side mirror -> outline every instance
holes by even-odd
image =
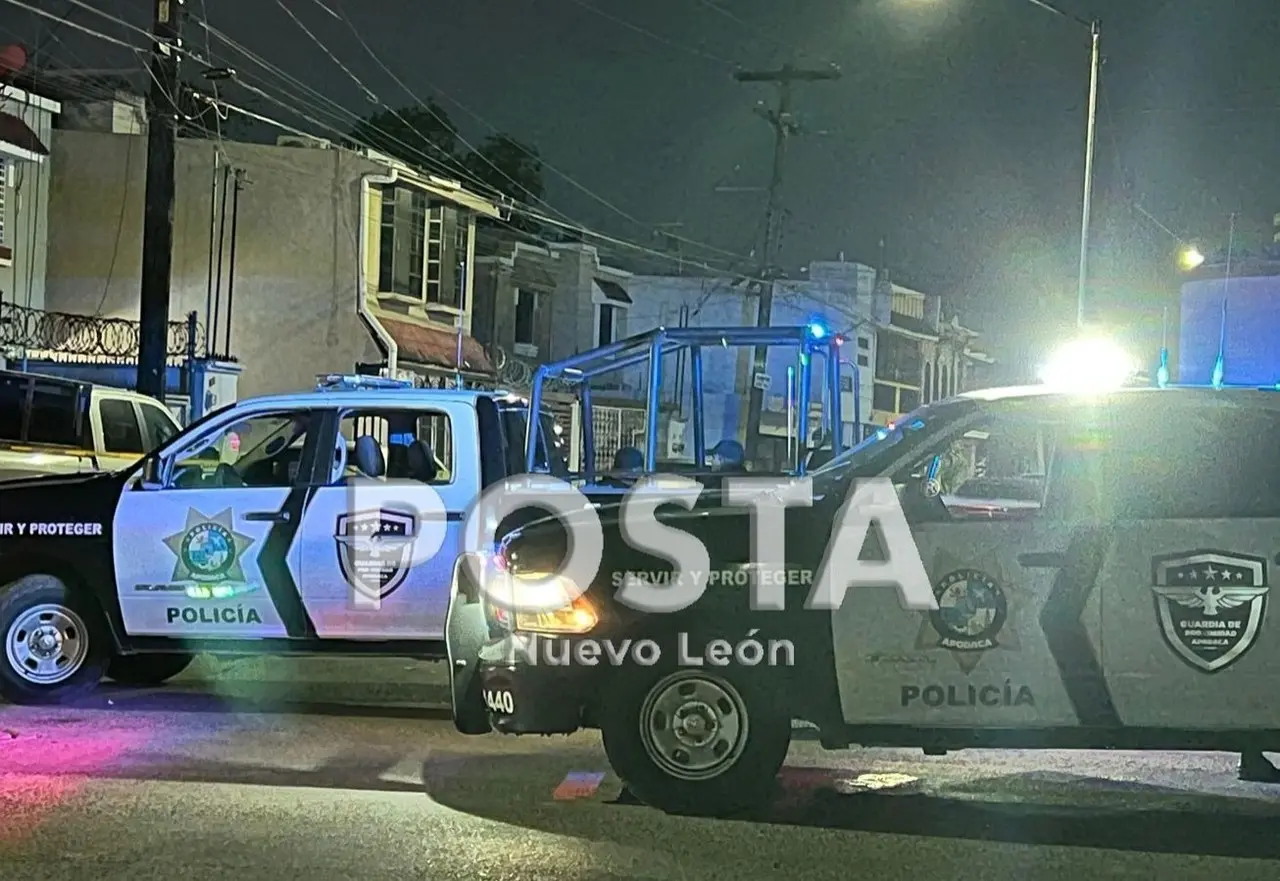
[[[161,460],[158,456],[150,455],[144,459],[141,474],[141,478],[138,489],[155,490],[163,487],[163,472]]]

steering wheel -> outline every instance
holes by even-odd
[[[217,466],[212,477],[212,484],[217,487],[222,488],[238,488],[248,486],[245,482],[232,466],[226,463],[222,463]]]

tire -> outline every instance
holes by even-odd
[[[118,655],[112,659],[108,665],[106,674],[109,679],[123,685],[150,686],[159,685],[184,671],[194,661],[194,655],[185,653],[144,653],[131,655]]]
[[[98,607],[80,591],[51,575],[36,574],[26,576],[0,589],[0,696],[15,704],[40,705],[66,703],[85,696],[97,688],[105,669],[109,653],[106,629]]]
[[[669,813],[726,817],[766,804],[776,792],[777,775],[785,759],[791,738],[791,717],[777,708],[783,705],[771,687],[770,670],[754,668],[681,668],[663,663],[650,668],[631,664],[618,671],[602,707],[601,726],[606,753],[615,772],[641,802]],[[678,707],[691,712],[693,718],[715,718],[721,739],[711,735],[700,751],[707,762],[698,762],[698,753],[685,752],[686,761],[692,754],[693,764],[678,762],[680,743],[670,723]],[[723,744],[723,757],[708,756],[716,744]]]

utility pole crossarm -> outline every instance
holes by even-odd
[[[743,70],[735,72],[734,77],[738,82],[775,82],[779,83],[794,82],[810,82],[839,79],[842,75],[840,69],[834,65],[824,68],[813,69],[797,68],[788,64],[778,69],[770,70]]]

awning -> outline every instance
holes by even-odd
[[[594,284],[601,296],[614,303],[625,305],[630,305],[633,303],[632,299],[625,289],[621,285],[616,282],[604,279],[596,278]]]
[[[12,114],[0,112],[0,155],[27,161],[42,162],[49,154],[49,148],[42,143],[37,134],[19,117]]]
[[[487,355],[478,341],[467,335],[462,336],[462,365],[457,365],[458,343],[457,332],[429,327],[406,321],[388,318],[380,315],[378,321],[394,339],[399,349],[399,360],[449,370],[459,369],[464,373],[493,374],[493,368]]]

